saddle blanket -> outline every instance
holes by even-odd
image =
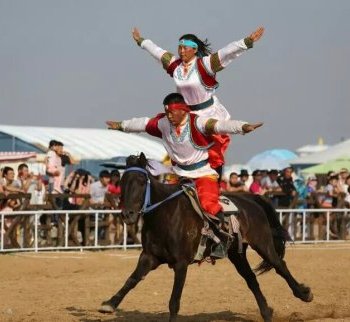
[[[238,209],[234,203],[228,198],[224,196],[220,196],[219,198],[219,202],[223,208],[223,211],[226,213],[231,213],[238,212]]]

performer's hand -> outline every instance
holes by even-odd
[[[141,35],[139,31],[135,26],[132,30],[132,35],[134,39],[137,43],[140,41],[141,37]]]
[[[253,124],[244,124],[242,127],[244,135],[246,133],[248,133],[254,131],[255,129],[260,127],[264,124],[261,122]]]
[[[258,41],[263,35],[264,31],[264,27],[259,27],[259,28],[249,35],[249,38],[254,42]]]
[[[117,130],[122,131],[123,130],[122,126],[122,122],[118,121],[106,121],[106,123],[108,127],[108,129]]]

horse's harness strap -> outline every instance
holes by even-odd
[[[152,205],[151,204],[151,192],[150,179],[147,170],[144,169],[140,167],[130,167],[125,170],[124,173],[132,171],[140,172],[146,175],[147,181],[145,197],[143,206],[141,210],[141,213],[145,214],[153,210],[161,205],[167,201],[172,199],[178,196],[184,192],[185,191],[181,190],[176,191],[169,196],[163,200]]]

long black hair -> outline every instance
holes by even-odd
[[[198,57],[202,57],[207,56],[211,54],[211,50],[210,45],[212,45],[208,42],[208,38],[203,41],[193,34],[185,34],[178,39],[180,40],[185,39],[190,40],[194,42],[198,45],[198,49],[196,54]]]

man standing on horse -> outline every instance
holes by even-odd
[[[245,134],[250,132],[261,126],[263,123],[250,124],[241,121],[231,120],[220,120],[199,116],[191,112],[182,95],[178,93],[172,93],[165,97],[164,102],[165,113],[158,114],[155,118],[142,117],[119,122],[111,121],[106,122],[110,130],[111,129],[129,132],[146,132],[151,135],[161,138],[166,149],[173,163],[173,171],[181,177],[185,177],[193,179],[195,183],[199,200],[203,209],[215,220],[223,221],[224,217],[221,206],[219,203],[219,194],[218,175],[216,171],[210,167],[210,163],[208,150],[214,143],[212,134]]]

